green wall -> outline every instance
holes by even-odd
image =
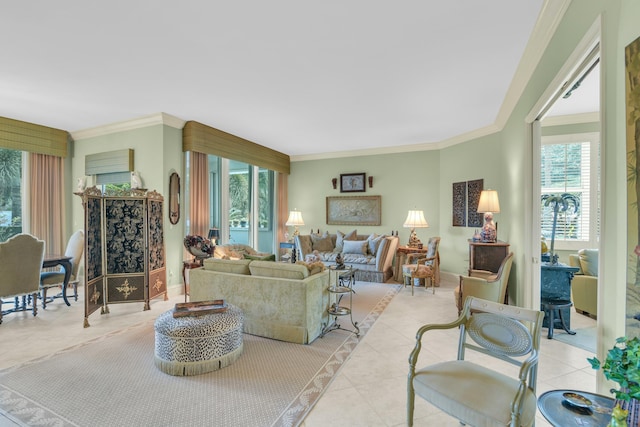
[[[333,233],[337,230],[347,232],[357,227],[358,234],[390,234],[393,229],[399,231],[400,243],[407,244],[410,231],[402,226],[409,210],[416,209],[424,211],[429,228],[416,230],[418,237],[425,243],[430,236],[439,235],[441,219],[438,204],[441,188],[441,181],[439,171],[440,155],[438,151],[423,151],[414,153],[398,154],[385,154],[343,158],[338,158],[292,162],[288,196],[290,210],[296,209],[302,212],[305,225],[300,231],[308,234],[311,229],[328,230]],[[369,196],[381,195],[381,226],[366,226],[326,225],[326,196]],[[339,177],[342,173],[362,173],[373,177],[373,187],[369,188],[367,183],[366,192],[348,193],[340,193]],[[338,179],[337,189],[333,190],[332,181],[333,177]]]
[[[88,138],[75,140],[74,145],[72,164],[73,183],[79,177],[84,176],[85,156],[97,153],[129,148],[134,150],[134,169],[139,172],[145,188],[161,193],[165,199],[164,208],[165,246],[167,265],[167,276],[168,286],[179,286],[182,282],[182,262],[183,252],[182,240],[184,236],[184,207],[181,202],[181,218],[177,225],[170,224],[168,216],[168,193],[169,177],[172,171],[177,171],[181,178],[181,184],[184,188],[182,144],[182,131],[166,125],[158,124],[147,127]],[[72,210],[73,230],[84,228],[84,213],[80,198],[74,195]],[[88,178],[87,186],[93,185],[92,178]]]
[[[472,229],[451,226],[451,183],[483,177],[485,186],[499,190],[501,212],[495,216],[499,224],[499,238],[509,242],[515,254],[515,271],[510,280],[510,296],[517,304],[535,306],[531,271],[538,266],[533,261],[534,250],[539,252],[539,240],[534,241],[530,230],[532,203],[532,145],[531,128],[525,119],[595,21],[601,21],[601,64],[603,80],[602,163],[601,281],[607,284],[606,298],[600,298],[598,334],[598,354],[602,356],[618,336],[624,334],[627,241],[624,94],[624,47],[640,35],[640,2],[632,0],[590,0],[571,3],[510,117],[500,132],[434,152],[420,152],[392,155],[294,162],[290,179],[289,205],[302,210],[310,226],[323,228],[324,196],[338,194],[338,190],[331,190],[330,179],[346,172],[364,172],[385,177],[374,182],[373,192],[368,190],[367,194],[381,194],[383,198],[383,225],[378,232],[399,228],[406,210],[413,207],[424,208],[432,227],[427,233],[419,232],[420,237],[438,234],[442,237],[441,246],[442,268],[455,273],[463,272],[468,256],[467,239],[472,235]],[[408,233],[401,229],[401,241],[406,241]],[[599,377],[599,389],[604,392],[603,380]]]

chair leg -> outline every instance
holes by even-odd
[[[407,426],[412,427],[413,425],[414,414],[415,396],[415,392],[412,385],[412,379],[410,378],[408,382],[407,393]]]
[[[37,293],[34,293],[31,295],[32,299],[32,311],[34,318],[37,314]]]
[[[46,309],[47,297],[47,287],[43,287],[41,290],[42,306],[43,309]]]

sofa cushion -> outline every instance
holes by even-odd
[[[249,275],[250,271],[249,267],[251,260],[244,259],[234,260],[213,258],[209,258],[204,261],[204,269],[207,270],[238,274]]]
[[[298,235],[296,238],[299,246],[298,250],[304,255],[311,253],[313,249],[312,248],[312,243],[311,236],[309,235]]]
[[[244,259],[251,260],[273,261],[277,260],[276,259],[275,254],[261,255],[256,255],[244,253]]]
[[[309,277],[309,270],[305,265],[285,263],[265,261],[251,261],[249,268],[251,275],[257,276],[272,277],[290,279],[295,279],[299,280]]]
[[[334,248],[332,240],[328,232],[321,235],[317,234],[310,234],[312,245],[312,251],[318,250],[316,251],[322,252],[333,251]]]
[[[367,254],[368,244],[368,240],[344,240],[343,245],[343,253],[348,254],[358,254],[365,255]]]
[[[338,230],[336,234],[336,242],[334,250],[334,252],[338,253],[343,252],[343,242],[346,240],[352,240],[356,238],[357,234],[357,229],[356,231],[355,229],[350,232],[346,234]]]
[[[370,254],[375,255],[376,255],[380,242],[381,242],[387,237],[384,235],[378,235],[374,233],[373,233],[367,238],[368,246],[368,250]]]
[[[578,253],[580,261],[580,265],[583,273],[586,275],[595,277],[598,276],[598,249],[580,249]]]

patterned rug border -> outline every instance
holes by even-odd
[[[353,333],[349,333],[342,343],[293,401],[273,423],[272,427],[289,426],[299,426],[331,383],[339,370],[359,343],[403,286],[398,284],[389,284],[390,288],[359,325],[360,337],[356,337]],[[58,427],[77,426],[76,424],[39,403],[0,383],[0,414],[20,426],[43,425]],[[5,375],[23,367],[45,361],[55,356],[69,352],[145,326],[156,320],[150,319],[105,334],[44,356],[37,358],[0,370],[0,379]],[[11,407],[14,415],[7,412],[3,407]]]
[[[358,324],[360,331],[360,336],[356,337],[353,333],[349,333],[345,340],[296,398],[283,412],[279,418],[272,424],[272,427],[289,426],[299,426],[329,386],[342,366],[347,360],[360,341],[367,333],[394,297],[396,296],[403,286],[399,284],[391,284],[390,288],[387,292],[360,324]]]

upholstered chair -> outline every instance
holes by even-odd
[[[439,266],[440,262],[439,249],[440,237],[431,237],[427,243],[427,253],[413,253],[407,255],[407,264],[402,265],[403,279],[405,287],[408,285],[412,286],[412,296],[413,290],[414,280],[419,279],[425,279],[425,287],[427,278],[431,281],[432,291],[434,286],[439,286],[440,282],[440,270]]]
[[[84,249],[84,232],[78,229],[70,238],[67,244],[65,252],[65,256],[71,257],[72,269],[68,285],[72,285],[73,287],[75,301],[77,301],[78,295],[77,290],[79,281],[78,276],[79,266],[82,260]],[[47,299],[47,291],[49,288],[63,285],[65,274],[64,268],[60,267],[57,271],[48,271],[40,273],[40,292],[42,300],[42,307],[46,309]]]
[[[481,270],[472,270],[470,276],[461,276],[459,285],[454,291],[454,297],[459,314],[463,307],[463,303],[468,296],[472,296],[500,303],[506,302],[506,297],[510,272],[513,260],[513,253],[509,253],[503,260],[497,273]]]
[[[576,312],[589,316],[593,318],[597,318],[597,312],[598,264],[598,249],[580,249],[577,254],[569,254],[569,266],[581,268],[574,276],[571,282],[571,287],[572,299]]]
[[[544,312],[506,305],[473,297],[467,297],[461,315],[456,321],[445,324],[431,324],[422,326],[417,333],[415,346],[409,357],[409,371],[407,389],[407,425],[413,426],[415,395],[419,396],[466,425],[475,426],[506,426],[517,427],[534,425],[536,410],[536,389],[538,356]],[[416,365],[423,345],[433,351],[442,339],[442,330],[459,328],[458,352],[456,360],[447,360],[418,369]],[[495,363],[487,363],[487,356],[495,359]],[[519,369],[511,369],[510,364]],[[426,332],[437,331],[432,335]]]
[[[19,234],[0,244],[0,323],[2,323],[2,298],[15,297],[15,309],[4,312],[26,310],[27,306],[26,299],[27,295],[31,297],[33,315],[37,316],[37,294],[39,290],[39,281],[45,250],[45,242],[27,234]],[[22,308],[19,308],[18,296],[23,296]]]

